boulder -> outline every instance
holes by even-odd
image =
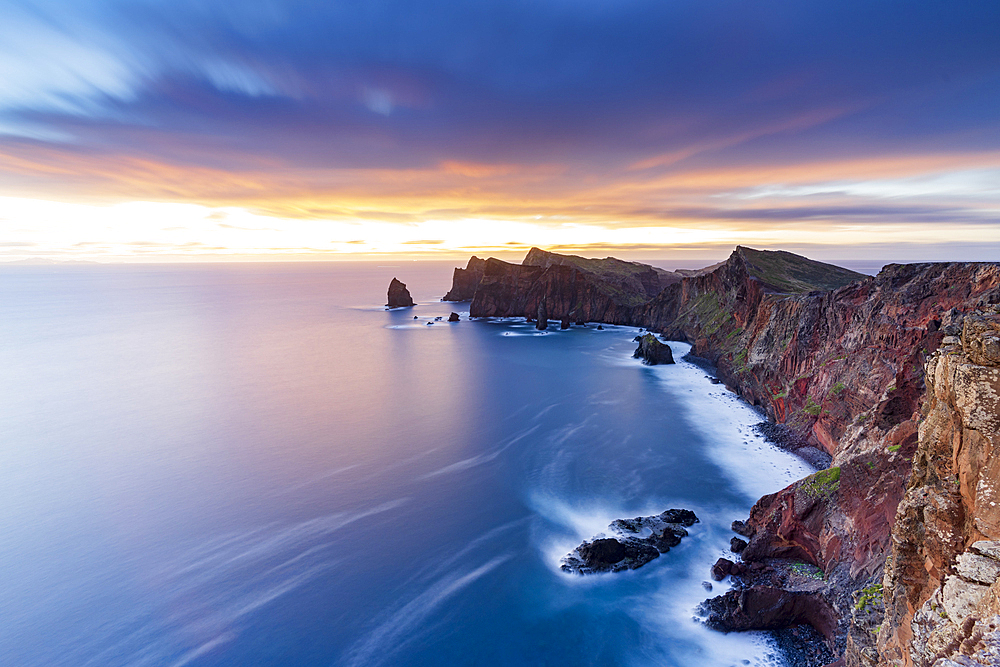
[[[581,575],[601,572],[613,572],[641,567],[679,544],[688,533],[686,528],[699,521],[691,510],[673,509],[657,515],[615,520],[609,527],[610,536],[600,535],[591,541],[584,541],[562,560],[561,570]]]
[[[639,345],[633,355],[634,358],[641,358],[645,364],[649,365],[670,364],[674,364],[671,348],[667,345],[659,341],[653,334],[648,333],[643,335],[639,342]]]
[[[705,623],[711,628],[725,632],[753,630],[772,630],[807,623],[817,630],[829,641],[833,636],[836,626],[836,616],[834,610],[822,595],[812,592],[790,591],[768,586],[753,586],[745,589],[729,591],[724,595],[706,600],[698,609],[706,616]]]
[[[749,545],[746,541],[737,537],[732,537],[730,544],[730,548],[733,553],[739,553],[743,551]]]
[[[735,563],[733,561],[723,558],[719,558],[715,564],[711,567],[711,576],[716,581],[721,581],[731,574],[732,574]]]
[[[388,288],[388,301],[387,306],[391,308],[398,307],[411,307],[415,305],[409,292],[406,287],[406,285],[394,277],[391,281]]]

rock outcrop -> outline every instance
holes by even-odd
[[[415,305],[413,300],[405,284],[394,277],[391,281],[388,288],[388,298],[387,307],[410,307]]]
[[[882,583],[885,613],[874,654],[856,664],[925,667],[956,664],[965,665],[1000,665],[1000,443],[1000,315],[994,309],[966,314],[960,337],[948,336],[926,363],[926,397],[910,481],[895,518],[891,554]]]
[[[667,345],[661,342],[652,334],[646,333],[639,338],[639,344],[633,355],[634,358],[641,358],[645,364],[649,365],[670,364],[675,364],[671,348]]]
[[[680,543],[681,539],[689,534],[686,529],[699,521],[692,511],[681,509],[670,509],[658,515],[615,520],[609,527],[610,536],[600,535],[591,541],[585,541],[562,560],[561,569],[566,572],[578,574],[589,574],[603,572],[614,572],[641,567]]]
[[[472,255],[465,269],[457,268],[454,271],[452,287],[442,300],[447,301],[471,301],[482,278],[486,261]]]
[[[458,313],[452,312],[451,312],[448,319],[448,322],[459,322],[460,320]]]

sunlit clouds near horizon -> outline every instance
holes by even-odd
[[[821,258],[1000,260],[1000,3],[984,0],[955,4],[924,2],[563,2],[301,2],[13,1],[0,10],[0,259],[129,261],[362,257],[389,254],[431,258],[521,251],[533,245],[593,255],[721,257],[735,244],[796,250]]]

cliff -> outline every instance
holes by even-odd
[[[473,256],[466,269],[455,269],[452,286],[444,300],[471,300],[470,315],[474,317],[524,317],[529,320],[535,319],[540,308],[544,309],[549,319],[572,322],[628,323],[634,315],[635,308],[649,301],[669,285],[679,284],[682,277],[678,274],[643,264],[610,258],[592,259],[546,252],[533,247],[520,265],[491,258],[483,261]]]
[[[472,299],[479,284],[482,279],[486,261],[472,255],[465,269],[458,268],[454,269],[452,289],[441,299],[445,301],[468,301]]]
[[[948,665],[1000,665],[1000,458],[1000,315],[992,308],[965,316],[961,337],[947,336],[942,347],[926,361],[926,397],[910,481],[896,515],[892,538],[892,551],[882,583],[886,616],[878,631],[878,647],[856,664],[926,667]]]
[[[1000,480],[990,463],[995,429],[997,385],[984,380],[997,353],[992,316],[971,314],[1000,302],[1000,263],[936,263],[887,266],[872,278],[794,255],[738,247],[725,263],[694,272],[674,273],[656,294],[653,281],[643,283],[639,269],[629,269],[629,280],[615,279],[610,262],[605,273],[537,250],[523,266],[488,259],[473,298],[472,315],[532,316],[543,303],[551,317],[641,326],[692,345],[695,354],[713,361],[726,384],[766,413],[787,444],[819,448],[831,458],[831,467],[758,500],[741,530],[750,540],[736,569],[746,585],[740,594],[715,601],[717,627],[775,627],[807,618],[799,614],[775,618],[776,609],[800,610],[802,596],[830,611],[810,620],[848,665],[931,665],[948,651],[985,654],[997,591],[984,581],[991,557],[995,535],[991,480]],[[819,580],[804,583],[797,571],[804,567],[815,567]],[[956,620],[945,623],[930,617],[941,610]]]

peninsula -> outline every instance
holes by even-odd
[[[866,276],[790,253],[737,247],[725,262],[697,271],[671,271],[611,258],[595,260],[532,249],[521,264],[472,257],[466,269],[457,269],[446,300],[469,300],[471,317],[546,317],[568,323],[598,322],[643,327],[668,339],[691,343],[693,354],[711,361],[727,386],[768,415],[773,435],[791,449],[804,448],[823,451],[830,466],[756,502],[748,518],[735,517],[734,528],[749,540],[739,563],[721,564],[720,571],[736,573],[741,589],[707,602],[708,624],[724,630],[773,629],[807,622],[821,633],[833,654],[850,667],[995,665],[1000,636],[1000,464],[994,452],[1000,437],[1000,263],[932,263],[885,266],[877,276]]]

